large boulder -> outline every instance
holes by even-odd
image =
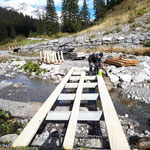
[[[132,79],[132,75],[128,74],[121,74],[120,76],[120,80],[124,82],[130,83]]]
[[[117,68],[112,68],[111,71],[113,74],[116,74],[120,73],[121,70]]]
[[[0,71],[0,76],[5,74],[6,72],[7,71],[1,70]]]
[[[135,83],[137,83],[142,82],[146,80],[150,80],[150,76],[149,76],[145,73],[144,72],[140,72],[140,73],[134,76],[133,81]]]
[[[141,65],[145,68],[150,69],[150,67],[147,62],[142,62]]]

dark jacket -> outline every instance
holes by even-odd
[[[93,64],[97,63],[101,63],[101,56],[100,58],[99,54],[94,54],[96,53],[92,54],[91,54],[88,59],[89,63],[95,63]]]

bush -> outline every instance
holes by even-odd
[[[41,62],[39,61],[36,63],[31,62],[33,61],[29,61],[24,65],[21,67],[26,71],[33,72],[37,73],[35,74],[38,75],[42,72],[45,72],[43,73],[47,72],[46,69],[42,69],[40,68]]]
[[[146,42],[144,46],[146,47],[150,47],[150,41]]]

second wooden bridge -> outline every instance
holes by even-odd
[[[71,68],[67,75],[64,78],[45,102],[39,110],[31,120],[13,144],[12,147],[27,146],[30,144],[36,133],[44,120],[45,119],[49,120],[53,120],[68,121],[67,131],[66,132],[62,146],[65,149],[73,149],[74,142],[76,131],[76,129],[78,121],[99,121],[103,112],[107,128],[110,146],[111,150],[130,150],[130,148],[127,141],[121,125],[116,112],[113,104],[107,89],[102,76],[90,76],[86,75],[86,68]],[[81,101],[89,101],[91,100],[100,100],[102,105],[102,113],[101,111],[97,111],[81,112],[79,110]],[[51,110],[56,101],[65,101],[73,101],[73,104],[72,111],[64,112],[56,112]],[[98,93],[83,93],[83,89],[90,88],[95,88],[98,87]],[[76,92],[72,94],[68,93],[63,93],[63,90],[66,88],[76,89]],[[91,81],[89,82],[86,81]]]

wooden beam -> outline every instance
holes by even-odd
[[[73,149],[74,140],[75,136],[76,128],[78,118],[80,103],[82,93],[84,80],[85,74],[86,73],[82,71],[80,81],[78,85],[78,86],[75,99],[71,115],[67,129],[63,144],[63,148],[66,149]]]
[[[96,76],[85,76],[84,80],[96,80]],[[80,76],[72,76],[71,75],[70,80],[74,81],[78,81],[80,78]]]
[[[61,111],[56,112],[54,111],[50,111],[47,116],[46,119],[46,120],[51,121],[68,121],[71,115],[71,111],[65,112],[66,111],[60,112]],[[91,111],[87,112],[79,112],[78,121],[99,121],[102,115],[102,111]]]
[[[97,85],[97,83],[84,83],[83,86],[85,88],[95,88]],[[78,83],[67,83],[65,87],[66,88],[77,88],[78,87]]]
[[[75,99],[76,94],[75,94],[63,93],[65,94],[60,94],[60,97],[59,95],[58,100],[64,101],[69,100],[70,100],[70,101]],[[99,94],[94,93],[86,94],[87,93],[81,95],[81,100],[97,100],[99,95]]]
[[[102,106],[104,116],[107,128],[111,150],[130,150],[130,148],[124,133],[121,125],[116,112],[110,96],[107,89],[102,76],[97,76],[98,80],[98,86],[100,94],[100,95]]]
[[[48,98],[42,106],[34,116],[28,124],[24,129],[19,136],[15,141],[12,146],[12,147],[27,146],[28,146],[38,130],[41,124],[52,107],[59,95],[65,86],[72,73],[74,70],[74,68],[71,68],[67,75],[65,77],[61,82],[56,88],[53,92]]]

